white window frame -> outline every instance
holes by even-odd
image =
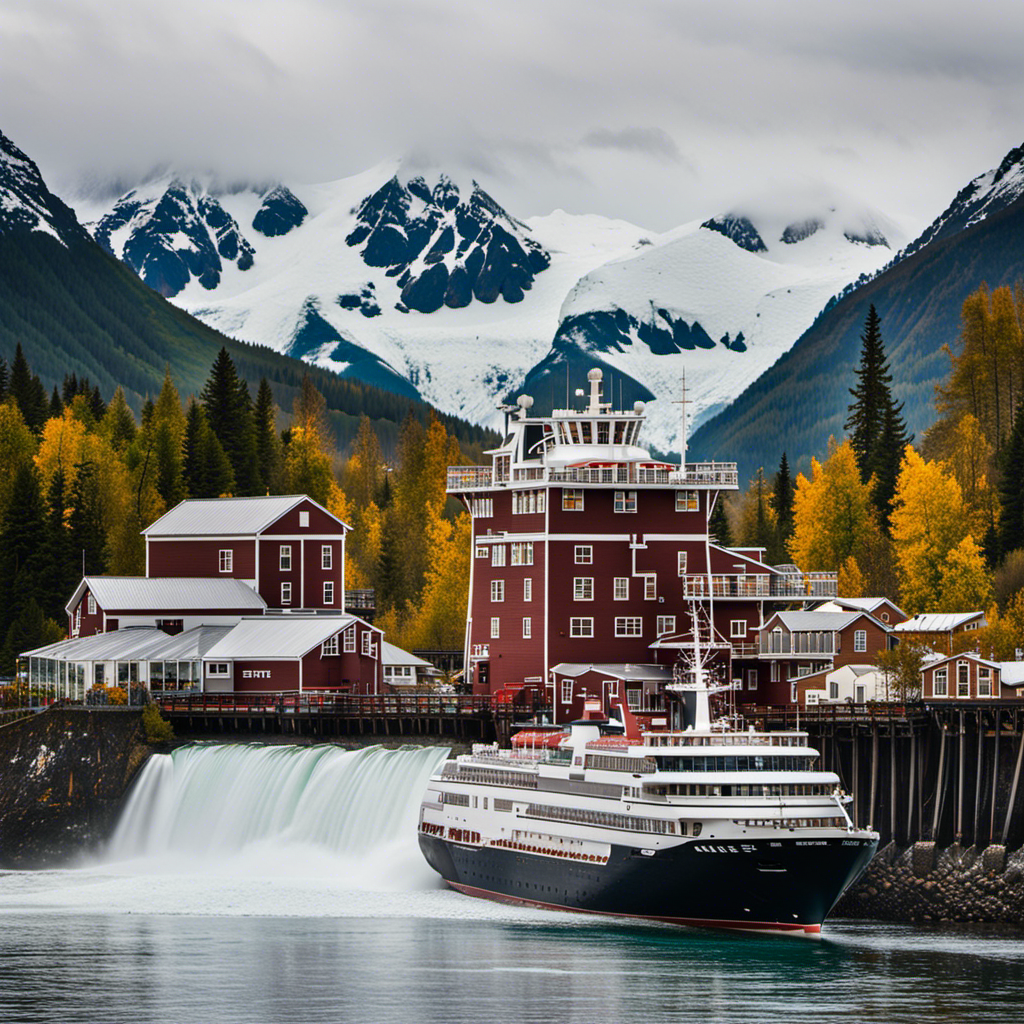
[[[323,544],[321,547],[321,570],[333,570],[333,547],[329,544]]]
[[[676,631],[676,615],[658,615],[657,620],[656,636],[673,635]]]
[[[292,567],[292,549],[291,545],[283,544],[279,546],[279,571],[291,571]]]
[[[573,592],[573,601],[592,601],[594,598],[594,577],[574,577]]]
[[[308,528],[310,524],[310,515],[309,511],[299,511],[299,528]]]
[[[839,696],[839,685],[838,681],[833,680],[829,682],[829,700],[838,700]]]
[[[746,620],[730,620],[730,639],[741,638],[746,638],[748,631],[748,624]]]
[[[619,616],[615,618],[615,637],[642,637],[642,616]]]
[[[675,511],[679,512],[694,511],[699,511],[699,495],[697,491],[691,490],[677,490],[675,493]]]
[[[523,602],[532,602],[532,577],[525,577],[523,580]]]
[[[491,547],[491,563],[492,567],[504,567],[506,564],[506,549],[504,544],[493,544]]]
[[[584,489],[563,488],[562,493],[562,511],[584,511]]]
[[[292,585],[290,581],[283,581],[281,584],[281,606],[291,605],[292,601]]]
[[[500,617],[492,616],[490,622],[490,639],[500,639]]]
[[[594,634],[594,621],[593,617],[570,617],[570,638],[593,638]]]
[[[938,697],[948,697],[948,666],[933,669],[933,696]]]
[[[505,596],[505,581],[500,579],[498,580],[492,580],[490,586],[490,599],[492,603],[499,602],[504,602]]]
[[[482,558],[486,559],[489,555],[489,551],[487,545],[477,545],[475,550],[475,554],[476,558]]]
[[[956,694],[958,698],[970,697],[970,662],[962,660],[957,662],[957,690]],[[966,681],[961,681],[960,677],[962,673],[961,670],[965,670],[966,674]],[[966,687],[966,692],[961,692],[961,687]]]
[[[511,543],[511,565],[516,566],[533,564],[533,541],[520,541]]]
[[[531,617],[523,617],[522,622],[522,635],[523,639],[532,639],[532,621]]]
[[[655,574],[650,573],[643,576],[644,584],[644,601],[657,601],[657,578]]]
[[[336,656],[339,654],[338,643],[338,635],[336,634],[323,642],[321,650],[321,656]]]
[[[681,577],[687,575],[687,567],[688,559],[686,550],[679,550],[677,553],[677,575]]]
[[[372,634],[370,630],[364,630],[361,635],[361,654],[364,656],[368,656],[372,655]]]
[[[629,601],[629,577],[615,577],[613,583],[613,600],[618,601]]]
[[[855,653],[866,653],[867,649],[867,629],[854,630],[854,644],[853,649]]]
[[[323,604],[334,604],[334,581],[324,581],[323,586]]]
[[[357,633],[356,629],[353,625],[343,633],[343,649],[344,653],[355,653],[357,646]]]
[[[562,678],[561,683],[561,704],[572,704],[573,686],[574,680]]]
[[[773,659],[770,663],[770,681],[775,682],[779,681],[780,676],[779,667],[779,662]]]
[[[89,615],[96,615],[97,611],[96,601],[94,595],[90,593],[88,596],[87,610]]]
[[[574,545],[574,564],[593,564],[593,545]]]
[[[219,572],[224,573],[229,573],[233,571],[233,549],[220,549],[218,555]]]
[[[223,678],[231,676],[230,668],[232,663],[211,663],[207,664],[206,676],[211,677],[216,677]]]
[[[755,668],[749,668],[746,670],[747,676],[747,690],[752,692],[758,690],[758,670]]]
[[[978,697],[991,697],[993,694],[993,674],[990,667],[979,665],[977,669],[977,693]]]
[[[616,513],[633,514],[637,513],[637,492],[634,490],[626,491],[614,491],[613,511]]]

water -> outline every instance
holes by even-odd
[[[500,906],[444,890],[415,848],[415,820],[422,784],[446,753],[437,748],[344,752],[334,748],[207,746],[150,759],[103,860],[67,871],[0,873],[0,1021],[92,1022],[393,1021],[736,1021],[1004,1021],[1017,1019],[1024,996],[1024,940],[1013,931],[828,922],[822,939],[724,934]]]

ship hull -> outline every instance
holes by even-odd
[[[420,847],[428,862],[451,887],[467,894],[503,902],[708,927],[816,933],[843,891],[863,872],[876,850],[877,839],[859,838],[703,841],[698,839],[648,855],[637,848],[612,845],[607,864],[567,862],[559,858],[493,847],[465,845],[420,833]]]

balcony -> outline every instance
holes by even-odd
[[[681,470],[669,471],[669,483],[681,486],[738,488],[738,469],[736,463],[724,463],[707,462],[703,463],[688,464]]]
[[[683,596],[689,598],[707,598],[773,600],[821,598],[836,597],[838,590],[836,573],[790,573],[782,574],[756,573],[711,575],[686,575],[681,578]]]
[[[482,488],[490,488],[493,484],[493,471],[491,467],[477,466],[456,466],[447,468],[447,491],[452,492],[469,491]]]
[[[762,656],[790,656],[794,657],[823,655],[832,656],[837,652],[838,646],[835,633],[830,631],[815,631],[786,633],[774,630],[761,636],[759,649]]]

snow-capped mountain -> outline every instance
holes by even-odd
[[[1024,144],[1009,151],[998,167],[979,175],[960,190],[948,208],[916,239],[901,253],[903,257],[913,254],[934,240],[950,236],[994,215],[1009,206],[1024,194]]]
[[[180,306],[223,332],[430,402],[479,423],[500,427],[496,404],[524,387],[543,405],[564,389],[566,376],[598,362],[612,369],[623,399],[651,399],[647,439],[666,452],[678,444],[678,418],[671,403],[685,368],[697,417],[733,398],[794,342],[833,294],[858,276],[882,266],[903,239],[894,225],[845,198],[822,194],[771,198],[658,235],[619,220],[558,212],[521,221],[507,213],[477,182],[438,174],[431,179],[387,163],[357,176],[319,185],[282,184],[226,188],[194,176],[165,174],[125,194],[112,205],[85,211],[97,240]]]
[[[47,188],[36,164],[0,131],[0,235],[22,231],[38,232],[52,236],[65,245],[86,240],[88,236],[79,224],[73,212]]]
[[[676,400],[684,371],[694,424],[731,400],[790,347],[839,287],[884,263],[903,239],[899,228],[879,214],[862,208],[848,198],[816,191],[812,194],[768,197],[712,219],[687,225],[656,239],[653,244],[593,270],[573,287],[562,306],[559,328],[550,353],[531,372],[526,383],[540,399],[565,377],[565,369],[600,363],[612,369],[626,398],[648,401],[648,435],[660,448],[677,451],[680,420]]]

